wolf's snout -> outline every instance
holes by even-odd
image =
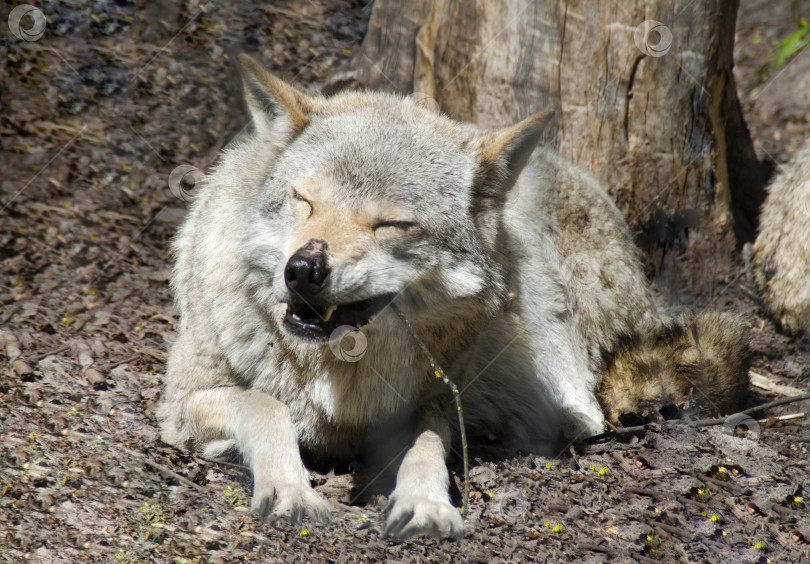
[[[308,244],[297,251],[289,260],[285,269],[285,281],[288,288],[303,299],[312,297],[322,290],[329,275],[329,269],[327,265],[325,252],[327,245],[325,241],[311,240]]]

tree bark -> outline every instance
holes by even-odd
[[[415,0],[408,2],[376,0],[367,36],[355,61],[356,72],[341,86],[373,88],[404,93],[415,91],[434,100],[449,116],[487,128],[510,124],[546,107],[556,109],[556,121],[546,140],[574,162],[591,172],[604,184],[634,230],[662,288],[670,292],[686,288],[698,293],[730,271],[737,245],[752,238],[758,204],[762,198],[762,182],[750,138],[742,117],[732,73],[732,59],[737,0],[695,0],[687,3],[662,0],[572,0],[553,2],[534,0]]]

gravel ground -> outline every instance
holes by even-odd
[[[201,459],[161,444],[153,415],[176,318],[167,286],[170,264],[168,245],[187,204],[166,185],[170,172],[184,163],[205,170],[221,147],[247,123],[230,57],[241,51],[253,52],[273,70],[302,87],[316,92],[348,61],[362,39],[371,9],[362,3],[332,0],[238,1],[227,3],[76,0],[72,2],[36,2],[48,19],[42,38],[27,42],[0,31],[0,171],[0,534],[0,561],[224,562],[239,559],[261,562],[420,562],[625,561],[780,562],[810,560],[810,516],[803,498],[808,484],[810,427],[806,418],[773,419],[809,409],[810,402],[794,403],[755,414],[762,421],[748,434],[733,434],[723,425],[707,427],[661,423],[638,433],[567,449],[554,459],[530,457],[504,459],[493,444],[476,440],[471,447],[473,484],[466,537],[460,542],[430,540],[394,541],[381,537],[383,497],[357,496],[347,473],[312,474],[317,488],[337,503],[336,519],[328,526],[264,524],[249,514],[250,478],[238,461]],[[810,51],[800,54],[779,73],[764,72],[774,43],[794,30],[789,1],[750,2],[741,7],[736,74],[744,107],[761,159],[783,162],[808,132],[806,91],[796,87]],[[754,372],[791,390],[757,391],[751,406],[810,388],[810,342],[778,335],[754,299],[742,269],[722,285],[695,299],[696,306],[735,309],[749,319],[755,352]],[[458,485],[461,463],[454,459],[450,468]]]

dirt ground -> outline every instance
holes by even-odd
[[[335,518],[329,526],[264,523],[249,514],[250,478],[238,463],[192,457],[160,442],[153,413],[177,319],[169,291],[169,242],[187,206],[166,183],[171,171],[185,163],[204,171],[220,148],[247,124],[230,58],[240,51],[254,52],[275,71],[303,87],[317,91],[348,61],[362,39],[371,10],[364,2],[329,0],[239,1],[228,3],[78,0],[73,2],[37,1],[48,20],[42,38],[27,42],[10,35],[5,22],[12,6],[6,3],[0,35],[0,198],[0,561],[224,562],[242,560],[261,562],[431,562],[614,561],[787,562],[810,561],[810,517],[804,497],[810,468],[808,419],[765,420],[745,436],[734,435],[724,426],[704,427],[664,424],[623,438],[572,447],[553,460],[534,456],[501,460],[492,445],[472,444],[472,497],[464,541],[388,540],[381,533],[383,499],[356,500],[347,474],[312,475],[318,489],[337,503]],[[806,93],[795,84],[810,75],[810,49],[776,73],[765,72],[775,43],[795,30],[789,0],[743,1],[738,24],[736,76],[745,113],[762,160],[784,162],[809,131]],[[755,372],[786,387],[810,389],[810,342],[781,336],[762,312],[741,270],[725,285],[695,299],[698,305],[736,309],[750,320]],[[758,419],[801,413],[810,407],[807,401],[766,410]],[[751,398],[751,406],[796,392],[789,389],[778,395],[759,390]],[[461,464],[456,459],[450,464],[457,485]]]

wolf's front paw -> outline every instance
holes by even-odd
[[[404,538],[415,536],[428,535],[443,538],[449,537],[457,540],[463,538],[463,522],[459,510],[446,501],[438,501],[425,497],[413,495],[398,496],[394,492],[388,505],[385,529],[385,535],[390,536]]]
[[[302,484],[288,483],[269,488],[256,488],[251,505],[252,511],[262,517],[268,517],[272,519],[280,518],[285,519],[293,523],[300,522],[303,518],[308,517],[318,522],[327,523],[331,520],[331,507],[327,500],[313,490],[310,486]]]

